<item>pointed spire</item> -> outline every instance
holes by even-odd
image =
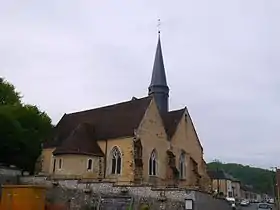
[[[169,88],[167,84],[167,82],[164,65],[162,52],[160,34],[160,30],[158,30],[158,41],[157,46],[154,63],[153,69],[151,82],[149,88],[149,95],[154,95],[157,104],[160,111],[163,112],[168,112],[168,106]]]
[[[152,76],[150,87],[153,86],[157,85],[158,86],[167,86],[167,82],[166,77],[164,64],[163,59],[161,44],[160,35],[160,31],[159,31],[157,47],[155,57]]]

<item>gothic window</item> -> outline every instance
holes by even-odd
[[[149,163],[149,175],[151,176],[155,176],[157,173],[156,174],[157,170],[157,157],[156,152],[157,151],[153,150],[150,156]]]
[[[111,152],[111,173],[114,174],[120,174],[121,172],[121,154],[118,148],[116,147],[114,147]]]
[[[181,179],[184,179],[186,175],[186,157],[184,152],[182,152],[179,159],[179,174]]]
[[[58,167],[60,170],[62,167],[62,159],[60,157]]]
[[[88,159],[87,166],[87,170],[92,170],[93,166],[92,168],[93,163],[92,159]]]

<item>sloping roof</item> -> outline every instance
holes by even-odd
[[[210,178],[213,179],[226,180],[237,181],[237,179],[232,176],[231,175],[227,173],[222,170],[208,170],[207,172]]]
[[[195,127],[192,119],[187,108],[186,107],[186,112],[190,120],[190,124],[191,123],[193,128],[198,141],[200,148],[201,146],[201,148],[203,152],[203,148],[197,133],[196,130],[196,128]]]
[[[44,148],[48,148],[55,147],[61,144],[64,138],[68,137],[67,136],[68,129],[69,129],[70,129],[70,125],[69,115],[65,114],[64,114],[58,123],[53,129],[49,136],[48,136],[47,140],[43,145]],[[67,130],[67,128],[65,127],[69,127]]]
[[[136,99],[112,105],[94,109],[73,113],[69,114],[65,114],[57,125],[54,130],[53,138],[43,146],[46,148],[51,147],[56,147],[62,145],[62,142],[67,139],[74,130],[82,123],[88,123],[94,127],[94,139],[99,140],[112,139],[120,137],[133,136],[134,134],[134,130],[137,129],[145,113],[145,112],[151,101],[152,97],[145,97],[140,99]],[[74,140],[69,140],[68,138],[67,142],[74,142]],[[70,137],[74,139],[74,136]]]
[[[91,124],[87,123],[82,123],[78,125],[76,129],[72,131],[68,138],[67,138],[63,141],[61,146],[57,148],[56,149],[53,153],[54,155],[69,154],[80,154],[89,155],[100,156],[104,156],[104,154],[98,144],[95,138],[95,135],[94,128]]]
[[[183,108],[183,109],[171,111],[162,115],[163,121],[165,128],[167,134],[170,139],[174,134],[179,123],[182,117],[185,112],[185,108]]]
[[[247,185],[243,185],[243,184],[239,187],[244,191],[248,191],[253,192],[254,188],[253,190],[253,186]]]
[[[167,135],[168,135],[170,139],[174,134],[176,131],[178,125],[183,115],[183,114],[187,113],[187,114],[189,118],[193,128],[198,141],[199,145],[203,151],[203,148],[200,141],[198,136],[194,125],[191,117],[189,113],[187,108],[185,106],[185,108],[177,110],[171,111],[162,115],[163,120]]]
[[[221,170],[208,170],[207,172],[210,178],[213,179],[226,179],[225,176],[224,172]]]
[[[231,181],[234,182],[242,182],[240,180],[236,178],[229,174],[227,174]]]
[[[80,154],[103,155],[103,154],[96,141],[99,140],[113,139],[123,137],[133,136],[135,129],[137,129],[151,101],[152,97],[137,98],[133,97],[132,100],[112,105],[89,110],[68,114],[64,114],[57,126],[53,129],[53,133],[49,141],[44,144],[44,148],[58,147],[53,154],[62,154],[69,153],[74,154],[78,153]],[[170,139],[173,136],[181,119],[187,108],[182,108],[184,109],[174,110],[162,115],[163,123],[167,134]],[[93,130],[89,131],[89,126]]]

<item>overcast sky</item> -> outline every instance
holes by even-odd
[[[265,167],[280,166],[279,128],[280,124],[280,100],[279,96],[280,82],[280,43],[279,39],[280,1],[274,0],[220,0],[190,1],[112,0],[103,1],[83,0],[32,0],[26,1],[18,0],[8,1],[0,0],[0,75],[13,83],[22,94],[25,102],[37,105],[51,116],[53,123],[57,123],[61,116],[65,113],[106,105],[129,99],[133,96],[139,97],[146,96],[151,75],[157,40],[157,19],[161,18],[162,45],[168,82],[170,89],[170,102],[171,110],[187,106],[191,115],[204,148],[206,160],[218,159],[225,162],[236,162]]]

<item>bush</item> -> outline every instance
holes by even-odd
[[[149,210],[150,209],[148,205],[146,204],[142,204],[140,208],[140,210]]]

